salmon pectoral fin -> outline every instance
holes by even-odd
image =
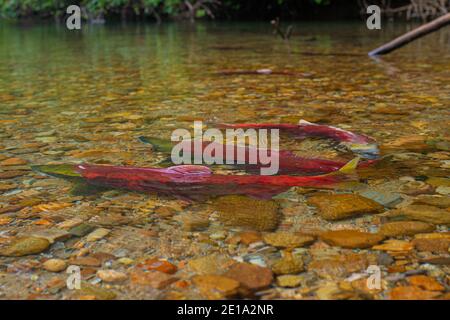
[[[71,195],[76,196],[86,196],[98,194],[106,191],[111,190],[111,188],[103,187],[90,184],[84,181],[75,181],[72,186],[72,187],[70,191]]]

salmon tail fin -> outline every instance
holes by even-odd
[[[348,162],[339,169],[330,173],[323,175],[326,176],[354,176],[356,173],[356,169],[358,166],[360,159],[360,157],[356,157]]]
[[[358,166],[360,159],[360,157],[356,157],[345,164],[344,166],[340,168],[337,172],[341,174],[350,174],[355,173],[356,169]]]
[[[41,174],[66,179],[68,180],[81,178],[81,176],[75,169],[75,165],[69,164],[60,164],[56,165],[35,165],[31,166],[32,170]]]

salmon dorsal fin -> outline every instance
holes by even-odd
[[[209,168],[205,166],[195,165],[176,165],[178,166],[174,166],[167,168],[167,169],[173,172],[189,175],[210,175],[213,173],[212,172]]]
[[[300,119],[298,123],[299,126],[304,125],[317,125],[315,124],[303,119]]]

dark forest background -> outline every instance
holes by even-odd
[[[268,20],[277,17],[283,20],[341,19],[352,19],[364,15],[367,5],[376,4],[380,6],[384,15],[397,19],[418,19],[427,20],[440,15],[450,10],[450,0],[83,0],[79,1],[71,0],[0,0],[0,16],[4,19],[63,19],[66,15],[66,8],[72,4],[80,5],[84,19],[96,23],[115,20],[148,21],[161,22],[167,20],[187,20],[194,21],[202,19],[235,20]]]

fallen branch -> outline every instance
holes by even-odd
[[[448,13],[436,19],[409,32],[401,36],[378,48],[370,52],[369,51],[369,56],[374,56],[379,55],[386,54],[395,50],[409,43],[416,39],[426,35],[441,28],[450,23],[450,13]]]

